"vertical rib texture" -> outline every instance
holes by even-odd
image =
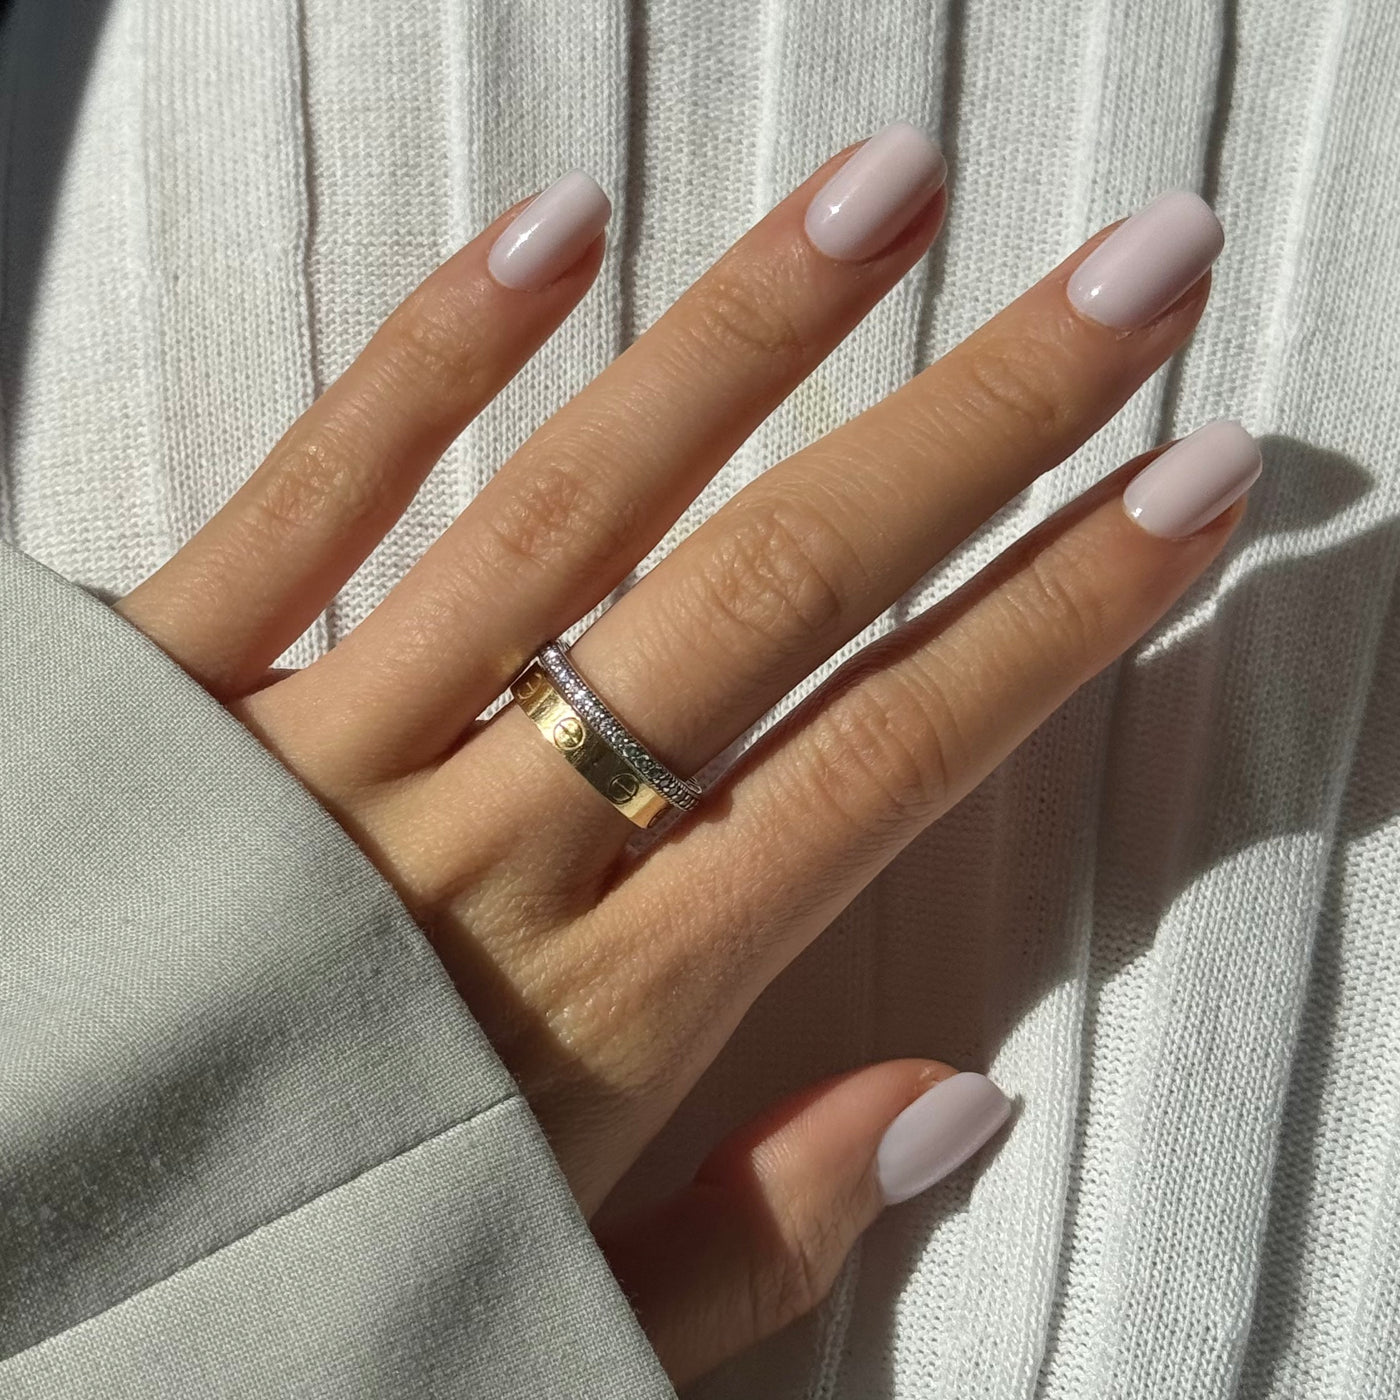
[[[870,404],[941,354],[1093,232],[1171,185],[1191,186],[1215,200],[1228,236],[1199,334],[1089,445],[1009,505],[791,697],[792,704],[852,651],[967,578],[1032,524],[1136,451],[1226,414],[1264,438],[1267,468],[1227,554],[1131,653],[1076,694],[975,792],[919,840],[771,987],[617,1194],[639,1202],[683,1180],[719,1134],[777,1095],[828,1071],[879,1057],[923,1053],[990,1072],[1022,1105],[999,1151],[879,1220],[820,1311],[701,1383],[697,1397],[844,1400],[1384,1397],[1400,1391],[1400,614],[1400,401],[1399,34],[1391,0],[812,0],[606,0],[382,4],[369,0],[242,0],[236,7],[114,0],[87,47],[46,23],[44,0],[18,0],[8,21],[0,275],[4,528],[20,547],[91,587],[129,589],[196,530],[414,283],[502,209],[577,164],[601,180],[616,208],[600,283],[528,368],[458,441],[390,534],[283,662],[303,664],[362,619],[532,429],[647,326],[743,230],[830,153],[899,117],[939,134],[950,158],[950,216],[940,244],[740,450],[637,572],[638,576],[748,479]]]

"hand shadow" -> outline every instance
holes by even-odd
[[[1211,570],[1138,646],[1131,667],[1118,662],[1083,687],[954,809],[922,834],[765,992],[668,1126],[620,1185],[608,1207],[663,1193],[686,1180],[709,1144],[774,1099],[827,1073],[876,1059],[927,1054],[967,1068],[985,1068],[1041,1001],[1075,979],[1084,980],[1086,1035],[1091,1035],[1098,992],[1150,949],[1161,913],[1185,887],[1233,854],[1281,835],[1334,831],[1334,852],[1400,812],[1400,763],[1368,767],[1362,800],[1343,802],[1358,733],[1385,734],[1386,701],[1367,666],[1400,643],[1400,615],[1388,598],[1400,520],[1388,519],[1305,555],[1266,558],[1222,592],[1201,626],[1183,625],[1192,600],[1218,588],[1221,570],[1258,540],[1312,530],[1347,510],[1373,486],[1368,472],[1349,459],[1286,436],[1262,438],[1266,468],[1241,525]],[[970,1193],[1022,1116],[1019,1102],[1011,1121],[972,1162],[923,1197],[888,1212],[871,1230],[825,1306],[762,1345],[763,1363],[741,1356],[686,1391],[698,1397],[749,1394],[756,1377],[792,1376],[794,1395],[805,1394],[814,1355],[830,1375],[859,1292],[862,1395],[890,1395],[895,1307],[932,1234],[968,1208]],[[1337,931],[1318,925],[1307,1016],[1331,1025]],[[1307,1153],[1318,1123],[1323,1066],[1290,1082],[1288,1113]],[[1300,1247],[1275,1203],[1262,1268]],[[1241,637],[1255,656],[1278,655],[1279,667],[1231,665]],[[1212,740],[1212,723],[1267,713],[1268,725],[1232,723],[1227,742]],[[1150,755],[1127,748],[1147,727],[1154,739]],[[870,1336],[871,1317],[886,1318],[887,1335]],[[1354,618],[1338,615],[1338,598],[1355,601]],[[1068,871],[1050,869],[1059,850],[1071,857]],[[1068,1201],[1044,1203],[1047,1211],[1073,1209]]]

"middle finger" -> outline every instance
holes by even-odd
[[[1097,236],[957,347],[875,406],[775,467],[736,495],[585,633],[572,651],[578,671],[662,762],[681,774],[694,773],[892,602],[993,512],[1086,441],[1190,334],[1208,296],[1207,270],[1224,243],[1220,225],[1206,204],[1190,192],[1172,190],[1125,223]],[[631,833],[630,823],[580,781],[568,781],[549,769],[544,776],[534,833],[556,845],[582,831],[600,868],[611,861]],[[453,762],[521,765],[519,746],[532,744],[529,719],[511,708]]]

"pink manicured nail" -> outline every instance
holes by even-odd
[[[1012,1102],[991,1080],[976,1072],[960,1072],[936,1084],[907,1107],[889,1125],[878,1147],[876,1163],[877,1177],[887,1205],[902,1201],[928,1188],[962,1164],[1000,1128],[1011,1112]]]
[[[513,290],[540,290],[573,265],[606,224],[612,209],[607,195],[589,175],[578,169],[568,172],[543,191],[517,216],[492,246],[486,263],[494,279]]]
[[[901,120],[885,127],[861,145],[814,197],[806,212],[805,227],[810,241],[825,255],[840,261],[859,261],[873,256],[891,243],[946,180],[946,163],[938,147],[917,128]]]
[[[1256,440],[1236,421],[1215,420],[1200,427],[1158,456],[1129,482],[1122,499],[1127,514],[1152,535],[1171,538],[1187,536],[1210,522],[1247,490],[1262,472],[1262,458]]]
[[[1171,190],[1155,199],[1120,225],[1078,266],[1067,284],[1068,298],[1083,315],[1110,327],[1127,330],[1143,327],[1178,299],[1208,269],[1223,248],[1224,232],[1212,210],[1198,195],[1186,190]]]

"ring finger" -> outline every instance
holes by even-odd
[[[1220,225],[1199,197],[1175,190],[1081,249],[953,350],[877,405],[772,469],[733,498],[589,629],[572,651],[579,671],[663,762],[684,775],[697,770],[895,599],[993,512],[1088,439],[1189,335],[1209,291],[1205,273],[1222,245]],[[609,864],[632,829],[580,780],[566,781],[551,766],[539,780],[539,813],[527,827],[549,843],[585,841],[597,867]],[[511,709],[458,757],[466,773],[482,762],[519,766],[530,722]]]

